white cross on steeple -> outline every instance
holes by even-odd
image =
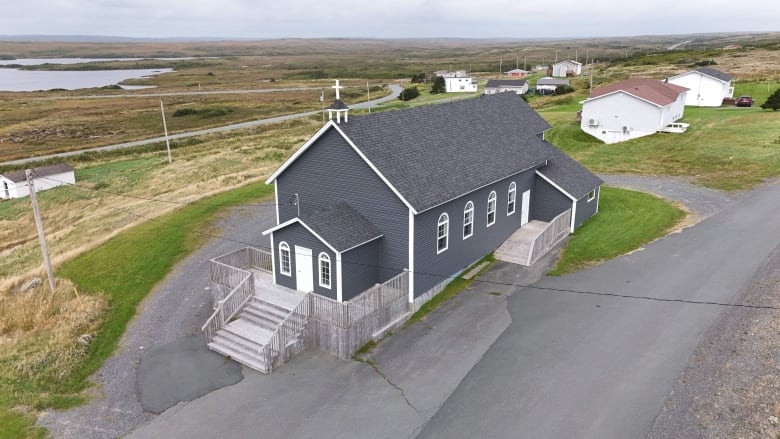
[[[336,85],[331,87],[332,88],[336,90],[336,98],[337,100],[341,98],[340,97],[339,90],[344,87],[339,85],[339,80],[336,80]]]

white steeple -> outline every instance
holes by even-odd
[[[333,120],[333,116],[335,112],[337,123],[341,123],[341,115],[343,114],[344,118],[344,122],[348,122],[348,115],[349,107],[340,100],[340,89],[345,87],[340,85],[339,80],[336,80],[335,86],[330,87],[336,90],[336,98],[332,104],[328,108],[328,112],[329,120]]]

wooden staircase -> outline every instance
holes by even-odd
[[[277,361],[280,353],[268,345],[274,333],[286,319],[291,317],[292,310],[283,305],[270,302],[254,295],[235,318],[218,331],[207,347],[212,350],[232,359],[246,366],[264,373],[269,373]],[[304,333],[287,334],[285,349],[304,343]]]

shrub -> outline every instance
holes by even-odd
[[[562,86],[557,86],[555,92],[556,95],[560,95],[574,92],[574,88],[570,86],[566,85],[560,85]]]
[[[773,92],[773,94],[768,97],[765,103],[761,104],[761,109],[771,109],[776,112],[780,107],[780,89],[778,89]]]
[[[399,99],[403,101],[408,101],[415,98],[419,96],[419,91],[416,86],[414,87],[404,88],[404,89],[399,96]]]
[[[433,81],[431,91],[432,94],[436,94],[445,92],[446,90],[446,86],[445,79],[441,76],[436,76],[436,77]]]
[[[190,108],[180,108],[182,109],[178,109],[174,112],[173,117],[181,117],[189,115],[196,114],[197,110]]]
[[[427,82],[427,78],[425,73],[419,73],[415,74],[412,74],[411,79],[411,83],[423,83]]]

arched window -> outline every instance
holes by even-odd
[[[497,196],[495,191],[491,191],[488,198],[487,209],[487,225],[488,227],[494,224],[496,219],[496,204]]]
[[[515,213],[516,207],[516,183],[512,182],[509,187],[508,192],[507,211],[507,215],[511,215],[511,214]]]
[[[331,261],[329,255],[323,252],[319,254],[319,286],[326,288],[331,288]]]
[[[469,201],[465,205],[463,217],[463,239],[473,236],[474,205],[473,202]]]
[[[279,247],[279,251],[280,271],[282,274],[290,276],[291,274],[291,268],[290,249],[289,245],[285,242],[280,242]]]
[[[442,213],[439,218],[438,222],[437,231],[437,253],[440,253],[448,249],[448,239],[449,219],[447,213]]]

